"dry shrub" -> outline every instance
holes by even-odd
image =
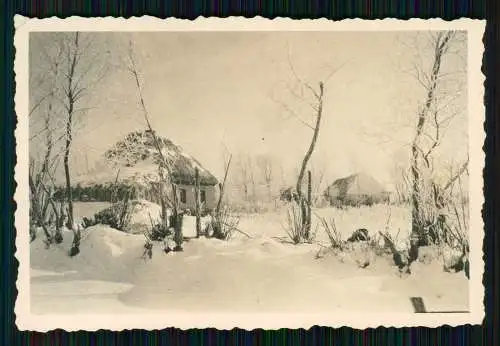
[[[396,245],[398,242],[400,231],[399,229],[394,238],[389,231],[389,227],[390,221],[392,216],[390,207],[387,211],[386,221],[384,231],[379,231],[379,235],[381,236],[384,241],[384,245],[381,252],[388,252],[392,254],[392,258],[394,263],[398,268],[401,273],[410,273],[410,267],[411,263],[417,259],[418,255],[418,249],[416,246],[415,237],[410,238],[410,246],[403,249],[398,249]]]
[[[166,239],[167,237],[172,235],[172,233],[171,229],[167,228],[163,220],[159,223],[154,221],[150,214],[148,214],[151,226],[151,230],[150,231],[146,231],[145,234],[146,238],[152,241],[162,241]]]
[[[375,248],[376,246],[371,237],[364,240],[357,240],[346,241],[342,239],[342,235],[337,229],[334,218],[328,219],[319,217],[320,222],[329,239],[329,247],[320,249],[316,255],[316,259],[323,257],[328,252],[332,253],[339,258],[341,262],[348,261],[355,264],[359,268],[365,269],[375,261],[375,256],[377,253]]]
[[[53,191],[53,180],[48,171],[47,167],[48,163],[45,163],[39,172],[35,172],[35,164],[30,159],[29,180],[30,194],[29,217],[29,223],[30,241],[36,240],[37,234],[37,229],[42,228],[46,238],[44,241],[48,249],[52,243],[61,244],[63,240],[63,236],[61,232],[64,221],[64,205],[61,201],[59,210],[57,207]]]
[[[323,229],[327,235],[329,239],[330,245],[331,248],[336,249],[342,250],[344,249],[345,241],[343,241],[341,233],[338,231],[335,223],[335,219],[332,217],[329,221],[324,217],[318,217],[322,226]]]
[[[440,244],[442,241],[442,224],[440,221],[440,211],[436,204],[436,199],[432,188],[431,187],[432,182],[420,182],[419,192],[413,192],[418,202],[418,210],[414,205],[412,218],[413,226],[412,228],[418,238],[419,246],[426,246],[434,244]]]
[[[469,267],[469,222],[469,206],[468,197],[464,192],[460,175],[458,178],[458,198],[448,200],[447,208],[448,210],[448,216],[442,216],[443,238],[446,245],[452,251],[459,254],[450,262],[444,261],[444,268],[447,272],[451,270],[458,271],[464,271],[467,278],[470,278]]]
[[[152,241],[146,233],[145,234],[145,238],[144,251],[141,257],[143,259],[146,261],[147,259],[151,260],[152,259],[153,251],[153,245]]]
[[[452,184],[447,185],[447,188],[442,188],[432,181],[425,183],[421,182],[420,193],[417,195],[419,204],[418,215],[413,217],[414,229],[418,231],[413,235],[418,239],[415,240],[417,248],[428,246],[437,247],[443,261],[443,267],[445,271],[464,271],[467,277],[469,277],[469,249],[468,226],[469,213],[467,196],[464,192],[462,185],[462,179],[460,174],[458,174]]]
[[[304,243],[312,243],[315,237],[315,232],[309,232],[307,227],[307,223],[303,219],[304,215],[303,214],[302,207],[296,202],[291,202],[287,210],[287,218],[286,223],[283,228],[292,242],[295,244]]]
[[[152,241],[161,241],[165,239],[167,237],[172,235],[172,231],[169,229],[165,229],[161,224],[157,224],[152,227],[152,228],[149,234]]]
[[[380,231],[379,235],[380,234],[383,238],[385,242],[385,247],[389,249],[392,254],[393,262],[398,268],[401,273],[410,273],[410,266],[412,262],[416,259],[415,253],[411,250],[415,249],[411,246],[410,249],[398,249],[396,246],[399,233],[393,238],[387,230],[384,232]]]
[[[240,219],[232,214],[230,210],[227,206],[223,206],[217,211],[215,211],[211,221],[211,225],[213,232],[212,236],[218,239],[223,240],[227,240],[231,238],[234,232],[234,231],[238,231],[238,227]]]
[[[460,175],[458,178],[458,198],[453,199],[449,199],[447,206],[449,213],[448,221],[445,233],[445,239],[447,239],[447,244],[454,248],[465,249],[468,251],[469,245],[468,229],[469,227],[469,204],[468,197],[464,192]]]
[[[327,247],[321,245],[321,247],[316,254],[315,258],[318,259],[324,257],[326,253],[328,253],[333,250],[338,251],[345,251],[345,241],[342,240],[342,235],[338,230],[336,226],[335,220],[332,216],[330,220],[325,217],[321,217],[317,215],[316,216],[320,221],[319,223],[327,235],[329,240],[329,246]]]

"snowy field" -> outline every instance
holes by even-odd
[[[353,262],[334,255],[317,259],[316,255],[327,237],[318,230],[317,240],[314,244],[293,245],[285,241],[287,233],[282,229],[286,219],[285,210],[262,214],[242,215],[239,228],[253,238],[249,239],[237,232],[229,241],[202,238],[185,241],[183,252],[164,254],[161,243],[155,244],[152,260],[142,260],[144,236],[128,234],[100,225],[91,227],[82,232],[81,253],[72,259],[67,255],[72,239],[72,233],[65,233],[64,242],[46,249],[41,235],[31,245],[31,307],[34,314],[55,313],[119,313],[180,311],[241,312],[340,312],[344,311],[387,312],[413,312],[409,297],[422,297],[428,309],[436,311],[468,310],[468,281],[462,271],[455,274],[444,272],[440,263],[418,264],[412,267],[412,275],[400,276],[387,255],[372,258],[369,266],[362,269]],[[409,232],[410,222],[409,210],[397,207],[377,206],[344,210],[330,209],[315,210],[316,215],[334,216],[338,230],[347,238],[356,228],[367,228],[372,235],[387,227],[393,235],[404,240]],[[90,216],[110,204],[92,203],[76,203],[75,209],[77,217]]]

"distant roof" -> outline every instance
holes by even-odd
[[[119,141],[111,148],[105,152],[104,157],[105,164],[95,171],[77,179],[81,184],[98,183],[108,183],[113,181],[118,177],[119,181],[130,180],[140,184],[149,181],[158,181],[159,177],[159,167],[165,168],[161,155],[159,154],[151,131],[137,131],[127,134],[125,138]],[[176,184],[195,185],[195,171],[197,167],[199,172],[200,185],[210,186],[218,183],[217,179],[194,158],[186,153],[178,146],[168,139],[156,136],[162,155],[168,163],[172,173],[173,179]]]
[[[346,177],[335,180],[330,186],[326,189],[325,194],[332,197],[336,196],[347,195],[376,195],[381,194],[387,192],[383,185],[369,175],[365,173],[357,173]]]

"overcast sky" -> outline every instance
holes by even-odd
[[[109,68],[105,76],[91,90],[83,105],[91,109],[78,115],[76,129],[72,165],[74,171],[82,173],[102,156],[103,152],[129,132],[145,128],[134,80],[126,68],[127,44],[131,39],[143,85],[143,94],[155,130],[182,147],[216,175],[220,176],[223,167],[222,156],[225,148],[234,155],[271,155],[282,163],[286,175],[292,176],[309,145],[312,131],[290,115],[283,104],[306,121],[314,121],[314,110],[295,96],[302,93],[290,65],[294,66],[295,74],[315,88],[337,68],[343,66],[330,77],[325,87],[323,121],[313,162],[324,170],[328,181],[359,171],[366,171],[384,183],[390,183],[395,160],[404,160],[415,124],[419,103],[423,102],[423,89],[407,71],[415,61],[425,66],[428,61],[424,48],[413,45],[415,37],[424,37],[426,33],[416,36],[416,32],[240,32],[164,33],[99,33],[87,53],[101,58]],[[443,140],[442,156],[459,159],[464,156],[467,142],[466,88],[463,84],[462,95],[454,101],[463,111],[454,120]],[[33,81],[45,72],[42,50],[43,33],[32,38],[30,52],[32,99],[38,94]],[[448,71],[463,70],[465,51],[458,51],[442,63]],[[30,122],[30,131],[34,134],[41,124],[34,115]],[[301,89],[305,98],[309,96],[307,87]]]

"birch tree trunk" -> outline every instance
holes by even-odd
[[[426,90],[426,98],[424,104],[418,114],[418,118],[415,136],[412,142],[411,149],[411,167],[410,169],[412,180],[412,236],[417,239],[419,244],[426,244],[427,242],[423,237],[425,232],[424,228],[426,226],[422,217],[422,204],[425,192],[427,194],[423,173],[423,168],[424,155],[420,146],[420,142],[424,132],[424,128],[431,112],[431,108],[436,101],[436,92],[441,66],[442,58],[452,34],[448,32],[443,34],[439,33],[435,41],[432,69],[428,78],[429,81]]]

